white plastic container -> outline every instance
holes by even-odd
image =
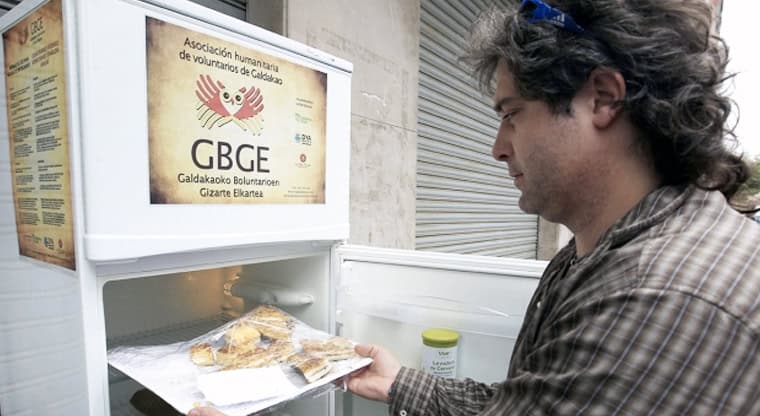
[[[459,334],[455,331],[439,328],[429,328],[422,332],[423,345],[421,357],[421,369],[426,373],[447,378],[456,378]]]

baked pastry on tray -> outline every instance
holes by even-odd
[[[336,361],[351,358],[356,356],[353,343],[348,339],[340,337],[333,337],[324,341],[316,340],[302,340],[301,343],[304,352],[315,357],[324,358],[331,361]]]
[[[212,346],[208,343],[200,343],[192,346],[190,352],[191,356],[191,360],[197,365],[202,366],[209,366],[214,365],[215,361]]]
[[[291,339],[296,322],[295,318],[275,307],[268,305],[263,305],[256,308],[224,330],[222,346],[215,350],[209,341],[191,346],[190,357],[195,365],[204,366],[218,365],[221,371],[250,368],[260,368],[282,364],[286,362],[294,367],[309,383],[313,383],[328,374],[333,367],[331,361],[345,360],[356,356],[353,343],[346,338],[334,337],[323,340],[301,340],[301,352],[297,352]]]
[[[239,322],[229,328],[225,333],[224,337],[227,344],[243,347],[247,345],[254,345],[259,343],[262,334],[252,325],[246,322]]]
[[[329,373],[332,367],[329,361],[325,358],[311,357],[294,364],[294,366],[304,377],[308,383],[313,383]]]
[[[278,309],[269,305],[261,305],[253,310],[246,319],[246,322],[255,328],[265,337],[272,340],[286,340],[290,339],[295,322],[294,318]]]

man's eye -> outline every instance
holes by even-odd
[[[510,112],[506,112],[502,117],[502,120],[507,121],[511,121],[512,117],[518,112],[516,111],[508,111]]]

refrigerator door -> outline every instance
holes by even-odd
[[[523,319],[524,311],[548,262],[541,261],[400,250],[347,245],[335,248],[333,273],[336,286],[336,320],[338,333],[356,341],[381,345],[391,350],[405,367],[420,368],[422,342],[421,333],[425,328],[438,327],[453,329],[459,333],[457,378],[469,377],[484,382],[496,382],[504,379],[513,347]],[[346,394],[337,403],[345,415],[387,415],[387,407]]]

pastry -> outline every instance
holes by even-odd
[[[261,305],[252,311],[249,317],[250,321],[260,324],[267,324],[273,326],[287,328],[292,328],[295,321],[290,315],[270,305]]]
[[[232,364],[236,357],[238,355],[242,352],[242,348],[237,348],[228,344],[220,348],[216,351],[215,358],[215,362],[217,365],[226,366]]]
[[[246,319],[247,323],[255,328],[265,337],[271,340],[289,340],[291,336],[293,328],[295,324],[295,319],[281,310],[270,305],[261,305],[253,310]]]
[[[356,356],[352,342],[346,338],[338,337],[334,337],[324,341],[316,340],[302,340],[301,342],[304,352],[315,357],[325,358],[331,361],[335,361],[347,359]]]
[[[289,357],[295,353],[295,349],[293,345],[290,341],[278,341],[272,343],[267,349],[267,351],[275,362],[280,363],[287,361]]]
[[[291,342],[277,342],[269,345],[267,348],[259,347],[253,350],[243,351],[238,352],[234,357],[222,370],[227,370],[247,368],[259,368],[276,365],[286,361],[289,357],[296,352]]]
[[[292,332],[290,328],[284,326],[280,326],[274,325],[270,323],[259,323],[257,322],[252,324],[263,336],[271,340],[281,340],[286,341],[290,339]]]
[[[302,352],[298,353],[296,353],[287,358],[287,363],[292,365],[295,366],[304,361],[306,361],[315,357],[306,353]]]
[[[201,343],[192,346],[190,350],[190,357],[193,363],[200,366],[209,366],[214,365],[214,361],[213,350],[210,344],[206,343]]]
[[[255,327],[245,322],[239,322],[229,328],[225,333],[224,337],[227,344],[238,347],[252,347],[260,341],[261,334]]]
[[[263,320],[284,321],[289,322],[294,320],[290,315],[275,307],[270,305],[262,305],[257,307],[251,312],[251,316],[257,320]]]
[[[260,368],[272,365],[271,357],[266,352],[266,348],[259,347],[255,349],[241,352],[233,357],[228,364],[223,367],[221,371],[246,368]]]
[[[327,374],[331,369],[331,364],[326,358],[307,358],[301,361],[294,365],[294,366],[305,378],[309,383],[313,383]]]

